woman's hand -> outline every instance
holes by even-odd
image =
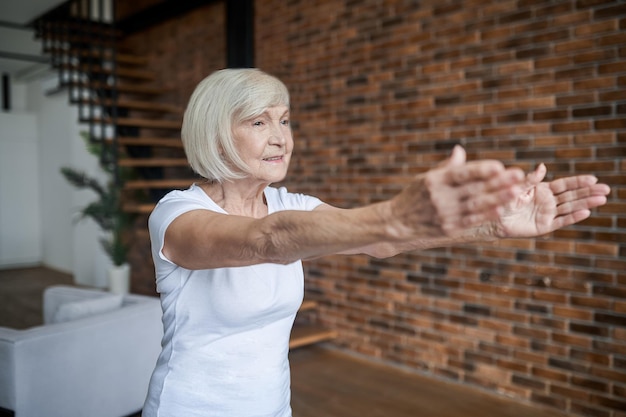
[[[433,237],[447,237],[452,238],[465,236],[468,232],[483,224],[501,220],[505,211],[505,207],[510,207],[520,199],[525,181],[524,173],[519,168],[507,168],[499,161],[489,160],[466,162],[466,153],[462,147],[456,145],[449,159],[435,168],[419,176],[402,192],[392,200],[392,218],[397,220],[391,230],[391,236],[395,236],[399,241]],[[505,223],[510,230],[510,222]]]
[[[606,204],[606,196],[611,192],[607,184],[597,184],[597,178],[591,175],[581,175],[564,178],[548,182],[542,182],[547,172],[545,165],[541,163],[536,170],[527,175],[523,191],[514,201],[504,207],[501,215],[493,225],[495,237],[506,238],[516,238],[540,236],[581,221],[590,216],[590,209]]]

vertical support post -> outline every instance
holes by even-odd
[[[8,73],[2,73],[2,107],[3,111],[7,112],[11,110],[10,89],[10,79]]]
[[[242,68],[254,66],[254,0],[226,0],[227,40],[227,66],[230,68]]]

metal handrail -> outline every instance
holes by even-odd
[[[93,141],[101,141],[101,163],[112,166],[116,182],[119,182],[117,138],[119,134],[117,124],[118,116],[117,101],[118,97],[117,90],[116,40],[114,0],[99,0],[95,2],[80,0],[69,0],[33,21],[32,25],[44,41],[43,49],[52,53],[51,64],[58,67],[60,84],[69,86],[70,101],[77,95],[80,118],[87,114],[89,126],[89,138]],[[105,62],[110,63],[111,74],[97,70],[104,67]],[[99,106],[100,117],[96,117],[96,106]],[[111,134],[107,135],[107,126],[112,126]],[[105,140],[108,135],[110,141]]]

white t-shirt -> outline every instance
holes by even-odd
[[[290,375],[288,359],[288,344],[293,321],[303,298],[304,287],[302,266],[300,261],[286,265],[270,264],[191,271],[173,264],[162,253],[165,231],[175,218],[190,210],[203,209],[228,214],[211,200],[202,189],[194,184],[187,190],[170,192],[158,203],[149,219],[149,228],[156,273],[157,290],[160,294],[163,313],[164,334],[161,353],[151,379],[147,398],[143,411],[143,417],[291,417],[290,398]],[[264,191],[269,213],[285,210],[312,210],[322,203],[319,199],[305,195],[288,193],[286,189],[268,187]]]

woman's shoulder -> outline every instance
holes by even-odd
[[[178,202],[182,201],[195,202],[200,202],[209,203],[213,201],[205,194],[201,187],[194,183],[189,188],[180,190],[174,190],[170,191],[166,194],[158,201],[157,205],[159,205],[174,201]]]
[[[183,211],[196,208],[202,208],[212,210],[221,210],[217,204],[213,202],[199,186],[194,183],[188,189],[180,190],[173,190],[169,192],[159,200],[154,209],[153,214],[156,212]]]

